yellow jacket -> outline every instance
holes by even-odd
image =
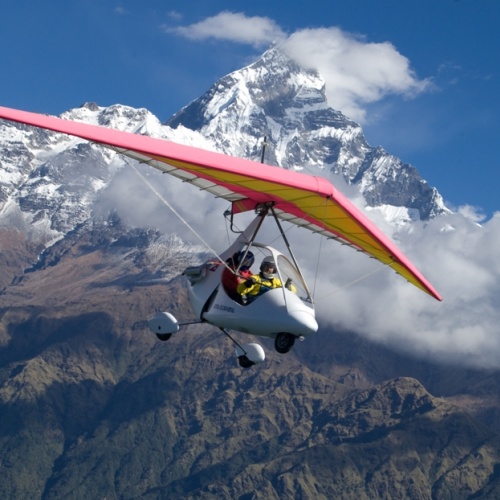
[[[237,292],[242,295],[256,296],[263,292],[262,287],[265,289],[279,288],[283,286],[281,280],[276,277],[269,279],[264,277],[260,274],[257,274],[239,284],[237,288]]]

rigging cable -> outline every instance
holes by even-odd
[[[223,260],[219,255],[196,231],[181,215],[156,189],[130,161],[125,157],[125,162],[132,168],[137,175],[144,183],[160,200],[165,206],[171,210],[174,214],[202,243],[209,251],[213,253],[218,260],[227,268],[230,269],[230,268]]]
[[[322,244],[323,238],[320,234],[320,241],[318,250],[318,254],[316,262],[316,267],[315,272],[313,289],[312,293],[313,299],[315,299],[315,295],[317,282],[319,271],[320,262],[322,249]]]
[[[322,244],[323,238],[320,234],[320,242],[318,250],[314,280],[313,291],[313,299],[315,299],[315,294],[318,277],[322,248]],[[327,207],[328,198],[325,198],[324,202],[323,211],[323,215],[324,219],[326,217]]]
[[[375,269],[375,270],[368,273],[352,281],[333,290],[333,291],[326,294],[322,296],[321,297],[316,303],[323,301],[326,298],[330,296],[340,292],[345,289],[371,276],[376,274],[381,271],[385,269],[385,267],[384,266],[380,266]]]

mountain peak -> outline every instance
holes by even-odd
[[[280,116],[290,105],[294,106],[307,96],[317,94],[314,102],[323,106],[326,101],[324,90],[325,83],[318,73],[314,71],[301,69],[296,63],[282,52],[275,48],[271,48],[252,64],[223,77],[218,81],[201,97],[182,109],[167,121],[167,125],[174,128],[181,124],[194,130],[207,126],[214,120],[220,121],[229,117],[241,119],[244,112],[243,106],[237,106],[238,100],[241,105],[247,103],[256,107],[263,113],[272,117]]]
[[[221,152],[258,161],[261,156],[262,139],[267,137],[266,163],[296,170],[304,170],[317,175],[340,175],[346,183],[357,185],[370,207],[388,206],[406,209],[409,215],[403,220],[426,219],[448,211],[439,193],[422,179],[417,170],[380,148],[371,147],[367,142],[359,125],[328,105],[325,90],[325,82],[317,71],[302,68],[283,52],[274,47],[268,50],[255,62],[220,79],[205,94],[182,109],[166,122],[174,129],[180,125],[197,132],[214,143],[215,147]]]

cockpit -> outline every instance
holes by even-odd
[[[228,296],[239,303],[246,304],[256,299],[261,295],[267,292],[269,288],[264,286],[260,287],[258,296],[252,297],[249,296],[242,299],[241,294],[236,291],[238,284],[251,279],[252,276],[261,276],[262,280],[267,273],[263,271],[266,262],[272,262],[275,266],[274,270],[271,268],[273,280],[277,288],[282,288],[291,291],[299,297],[309,307],[313,308],[313,301],[310,293],[301,274],[297,268],[289,259],[274,248],[257,243],[253,243],[252,245],[241,250],[229,259],[227,263],[231,265],[233,272],[226,270],[222,275],[222,284]],[[286,303],[286,292],[284,296]]]

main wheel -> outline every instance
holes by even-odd
[[[289,333],[285,332],[281,332],[276,336],[275,341],[275,347],[276,351],[282,354],[288,353],[294,345],[296,337]]]
[[[172,335],[171,333],[161,334],[163,333],[156,333],[157,338],[161,341],[166,341],[170,339]]]

